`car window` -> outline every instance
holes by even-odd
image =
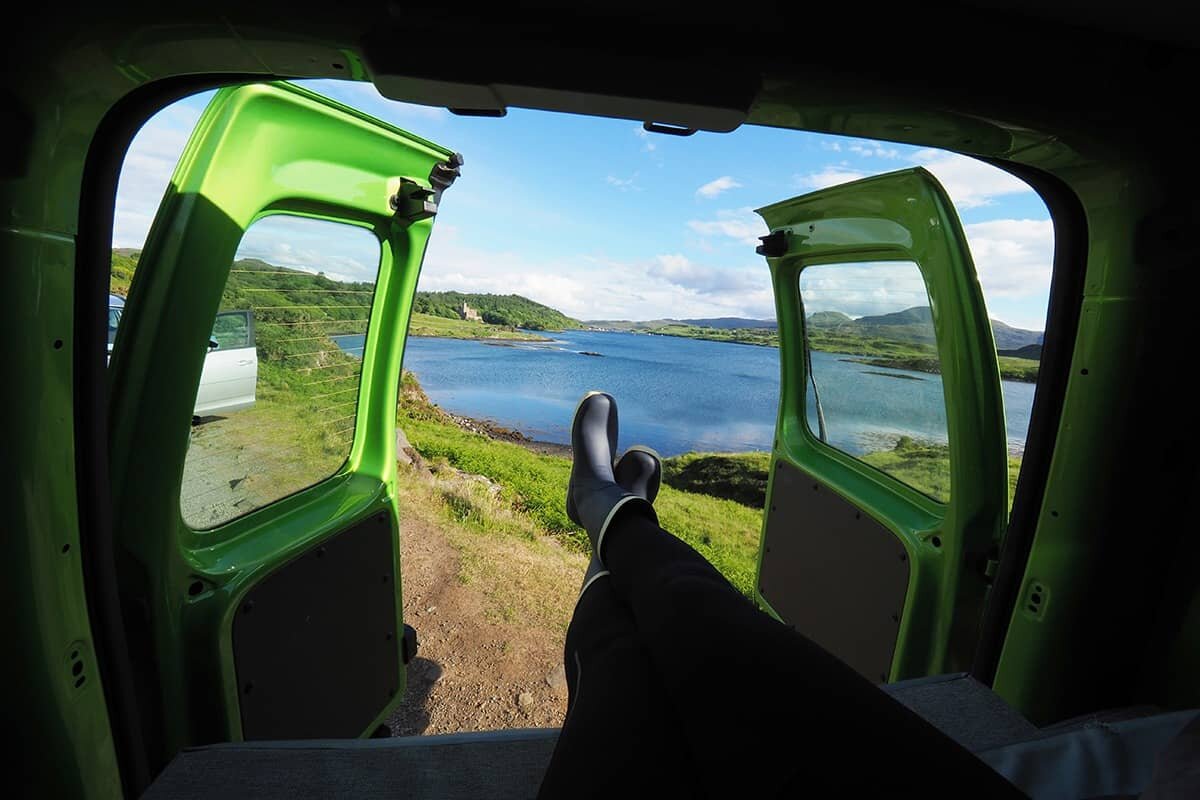
[[[107,342],[110,348],[113,345],[119,325],[122,313],[122,309],[117,307],[110,306],[108,312],[108,321]]]
[[[223,349],[233,349],[250,347],[254,345],[252,330],[252,312],[247,310],[223,311],[218,313],[213,327],[212,338]]]
[[[182,519],[195,529],[212,528],[317,483],[335,473],[347,459],[354,436],[362,355],[380,255],[379,240],[362,228],[314,219],[277,215],[258,221],[246,232],[231,268],[212,333],[219,346],[208,353],[200,385],[180,496]],[[338,252],[335,264],[324,253]]]

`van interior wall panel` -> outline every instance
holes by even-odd
[[[909,564],[903,544],[892,532],[826,487],[785,461],[776,461],[771,507],[767,511],[759,591],[781,619],[873,681],[886,681],[891,665],[909,581]],[[856,590],[865,586],[873,587],[870,592]]]
[[[243,735],[246,740],[359,737],[399,688],[400,670],[395,611],[396,569],[392,546],[392,528],[386,516],[379,514],[358,523],[283,566],[249,591],[237,607],[233,630],[233,651],[237,674]]]

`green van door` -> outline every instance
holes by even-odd
[[[370,735],[400,700],[415,640],[405,634],[401,610],[395,451],[395,412],[404,341],[418,274],[442,190],[453,181],[462,160],[451,151],[299,87],[277,82],[222,89],[204,111],[175,170],[140,258],[110,364],[112,507],[128,624],[147,645],[136,657],[141,692],[154,698],[144,707],[163,710],[146,724],[161,764],[185,745],[214,741]],[[274,381],[250,411],[264,413],[295,374],[332,376],[343,407],[340,464],[306,485],[261,488],[271,499],[213,516],[209,525],[188,525],[180,491],[201,440],[190,429],[208,342],[228,287],[255,301],[260,386],[265,374]],[[231,269],[242,237],[254,223],[279,216],[351,226],[377,239],[379,257],[374,285],[330,283],[332,289],[313,288],[318,275],[255,266]],[[354,297],[361,362],[330,344],[327,312],[302,314],[296,298],[278,287],[308,280],[316,308],[331,292]],[[263,350],[279,338],[270,327],[309,332],[290,341],[308,342],[303,371],[287,365],[300,348]],[[298,411],[275,419],[298,430],[325,424]],[[248,445],[239,452],[252,469],[266,461]]]
[[[770,266],[778,318],[782,380],[756,585],[759,605],[825,647],[868,678],[881,682],[968,669],[1007,512],[1007,447],[1001,386],[992,331],[964,234],[948,196],[929,172],[916,168],[865,179],[784,201],[758,210],[771,231],[759,249]]]

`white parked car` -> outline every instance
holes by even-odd
[[[248,310],[218,312],[210,339],[193,413],[195,417],[214,416],[248,408],[254,405],[258,366],[255,342],[253,313]],[[124,298],[109,294],[108,349],[110,355],[125,304]]]

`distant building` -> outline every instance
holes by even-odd
[[[484,321],[478,311],[472,308],[464,301],[459,311],[460,317],[465,320],[481,322]]]

